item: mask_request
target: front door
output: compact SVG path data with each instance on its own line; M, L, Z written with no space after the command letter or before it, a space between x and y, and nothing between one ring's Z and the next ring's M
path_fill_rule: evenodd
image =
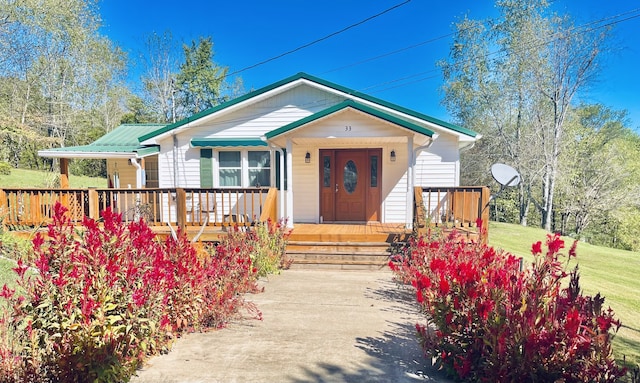
M330 149L320 151L321 162L320 175L320 206L322 219L329 222L346 221L357 222L378 221L380 206L380 165L381 149Z

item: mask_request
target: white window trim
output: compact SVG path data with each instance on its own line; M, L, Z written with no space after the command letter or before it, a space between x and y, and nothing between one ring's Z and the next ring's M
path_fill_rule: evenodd
M266 151L270 153L270 185L274 185L275 185L274 156L274 150L264 150L267 148L243 149L226 148L224 149L214 149L213 162L212 166L214 174L213 175L213 184L215 188L238 188L238 186L220 186L220 175L219 152L240 152L241 174L241 184L240 188L249 188L254 186L249 185L249 163L248 154L249 152ZM266 186L271 187L273 186Z

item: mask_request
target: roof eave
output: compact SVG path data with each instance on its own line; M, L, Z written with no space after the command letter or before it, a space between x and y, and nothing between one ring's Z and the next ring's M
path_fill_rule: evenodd
M137 156L135 152L102 152L80 151L65 151L45 150L41 150L37 152L40 157L53 158L85 159L123 159L136 158Z
M300 83L304 83L330 91L336 94L340 94L347 98L363 104L368 104L387 109L395 114L400 114L406 117L431 124L436 128L450 131L462 136L470 137L476 141L481 136L476 132L412 110L325 80L305 73L301 72L297 74L206 110L188 117L175 123L163 127L157 130L139 137L140 144L144 145L157 144L159 140L188 128L196 121L206 117L210 118L222 111L230 111L241 106L250 100L256 101L269 96L273 90L281 92Z

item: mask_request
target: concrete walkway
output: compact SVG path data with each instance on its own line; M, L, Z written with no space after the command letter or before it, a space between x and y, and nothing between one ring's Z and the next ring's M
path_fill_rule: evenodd
M389 382L446 382L442 375L428 367L428 362L422 355L415 334L415 323L424 320L418 311L410 290L396 286L389 271L286 270L280 275L272 276L263 283L266 292L249 297L263 313L264 319L239 321L224 329L203 333L190 334L178 340L169 354L156 357L130 381L134 383L193 382Z

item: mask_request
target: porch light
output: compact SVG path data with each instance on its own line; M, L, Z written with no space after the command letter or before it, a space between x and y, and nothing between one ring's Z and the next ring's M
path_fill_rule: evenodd
M310 152L306 152L305 159L305 163L310 163L310 161L311 157Z
M396 154L395 150L392 150L390 153L390 160L391 162L395 162L396 160Z

